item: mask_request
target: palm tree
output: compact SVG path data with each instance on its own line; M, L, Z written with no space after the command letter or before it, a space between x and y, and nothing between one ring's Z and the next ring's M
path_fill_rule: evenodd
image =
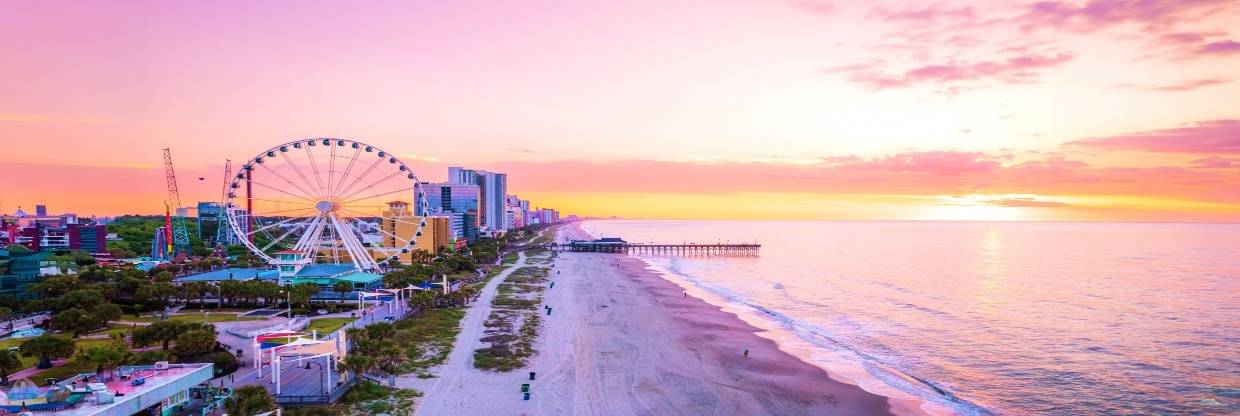
M250 385L234 389L233 395L224 406L228 414L238 416L253 416L257 414L275 410L276 404L268 391L263 386Z
M122 345L113 343L109 345L93 346L86 349L81 352L76 356L75 360L79 362L96 366L96 373L101 375L106 371L110 373L113 370L127 359L127 351Z
M5 385L9 385L9 372L20 369L22 364L19 358L11 350L0 350L0 384Z
M419 311L425 310L433 305L435 300L435 294L430 291L419 291L414 294L410 304L417 306Z

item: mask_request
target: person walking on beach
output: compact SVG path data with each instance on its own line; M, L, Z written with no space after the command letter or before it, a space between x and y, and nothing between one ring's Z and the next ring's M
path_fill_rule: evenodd
M749 357L749 350L746 348L743 353L744 356L747 360Z

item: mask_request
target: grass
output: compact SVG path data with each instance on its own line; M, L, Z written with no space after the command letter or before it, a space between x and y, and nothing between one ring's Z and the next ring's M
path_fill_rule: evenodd
M334 332L358 318L323 318L310 321L308 325L302 332L310 332L316 329L320 338ZM281 345L296 339L296 337L288 338L273 339L263 342L274 344Z
M519 258L519 254L516 252L511 252L503 256L501 264L508 265L515 264Z
M358 318L339 317L341 318L326 318L311 320L307 327L304 331L308 331L317 330L321 336L334 332L344 326L357 319Z
M54 378L58 380L65 379L78 374L85 373L94 373L96 369L92 364L76 362L72 358L62 366L44 370L30 376L29 379L40 386L47 386L46 378Z
M398 321L394 324L400 333L398 339L402 347L406 348L408 357L418 357L402 363L399 369L401 373L408 373L418 371L423 371L432 366L441 364L446 360L461 329L460 322L465 314L464 308L434 308L414 317Z
M372 382L362 382L355 386L341 398L339 406L343 407L344 414L353 415L363 414L368 415L379 415L404 416L413 415L413 398L421 397L423 393L413 389L397 389L385 387Z
M526 266L515 270L498 286L498 293L492 304L494 308L484 325L489 329L486 336L481 341L491 343L491 346L474 351L474 364L476 368L501 372L511 371L525 366L525 362L536 353L533 347L541 322L541 309L537 307L541 302L548 273L547 268ZM514 329L519 323L519 328Z
M18 347L23 343L34 337L28 337L26 338L6 339L0 340L0 350L6 350ZM76 339L76 346L83 348L98 345L103 345L110 341L110 339ZM93 332L89 334L105 334L119 333L123 334L129 331L129 326L113 324L106 330ZM38 357L25 357L18 354L22 369L30 368L36 365L39 359ZM71 334L67 333L51 334L61 338L69 339Z
M76 362L76 354L67 359L64 365L39 371L28 377L40 386L46 385L45 380L47 378L63 379L81 373L92 373L97 369L89 364ZM107 345L112 340L90 339L77 339L75 347L79 350L87 349L96 346ZM23 365L29 360L29 367L36 365L39 357L22 358ZM56 336L62 336L67 339L69 334L53 334Z

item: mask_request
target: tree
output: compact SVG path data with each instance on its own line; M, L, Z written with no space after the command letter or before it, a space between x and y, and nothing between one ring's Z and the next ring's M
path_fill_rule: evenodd
M183 297L187 303L190 298L196 298L200 306L204 304L204 299L210 288L208 284L204 282L188 282L181 286Z
M75 357L75 361L96 366L96 374L102 374L105 372L109 372L124 362L127 358L127 352L123 345L118 343L112 343L107 345L97 345L86 348Z
M393 324L385 322L379 322L360 328L354 328L347 330L348 337L352 340L355 347L346 359L346 366L355 371L365 372L375 370L382 370L390 373L395 372L400 363L404 361L406 357L405 352L395 340L397 332ZM356 356L360 357L351 363L347 362L350 358Z
M97 305L91 309L91 314L104 325L111 321L119 319L123 314L122 309L117 305L110 303L106 303Z
M233 395L224 406L228 414L236 416L253 416L257 414L275 410L276 404L268 391L262 386L249 385L234 389Z
M195 329L180 333L176 338L176 345L173 350L178 356L185 357L193 356L210 352L216 347L216 335L213 330L207 329Z
M22 364L18 356L9 350L0 350L0 384L7 385L9 384L9 373L16 370L20 369Z
M421 310L427 309L434 305L435 299L435 294L431 291L425 290L423 291L417 291L412 298L412 304L417 306Z
M72 308L60 312L53 316L50 323L51 328L59 330L71 331L73 338L77 338L81 333L90 331L99 327L100 323L98 318L82 309L76 308Z
M360 354L349 354L340 364L341 368L348 371L351 371L358 375L372 371L374 368L374 361L368 357Z
M318 285L313 283L300 283L289 288L290 300L291 302L308 307L311 298L319 293L320 290Z
M341 280L337 281L333 284L333 291L342 295L339 296L343 297L343 293L353 292L355 286L350 282Z
M135 331L133 339L135 344L142 345L152 342L161 342L163 350L167 351L171 341L175 340L181 331L181 324L175 321L164 320L155 322L150 325Z
M43 369L52 367L51 361L54 359L62 359L67 358L73 354L75 350L75 345L74 341L62 338L48 334L44 334L24 342L19 346L19 350L23 356L30 357L40 357L37 367Z
M106 299L100 291L95 289L77 289L66 293L61 300L62 309L78 308L79 309L88 310L95 306L106 302Z

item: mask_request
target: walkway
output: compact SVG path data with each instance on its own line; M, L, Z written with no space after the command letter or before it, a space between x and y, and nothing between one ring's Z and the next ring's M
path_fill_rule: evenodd
M402 388L416 388L426 393L419 402L416 414L429 415L451 414L452 402L459 399L476 400L476 397L463 398L452 392L461 389L467 372L482 372L474 368L474 351L484 346L480 339L485 329L483 323L491 313L493 300L498 292L498 285L502 282L515 270L525 265L526 258L524 252L520 252L517 262L486 283L473 307L469 308L462 320L462 329L445 364L431 369L439 377L428 379L420 379L413 375L405 375L397 378L396 385Z

